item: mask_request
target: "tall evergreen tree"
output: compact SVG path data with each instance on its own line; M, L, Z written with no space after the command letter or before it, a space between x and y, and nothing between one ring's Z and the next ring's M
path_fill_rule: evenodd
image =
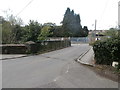
M63 36L74 36L72 37L78 36L78 32L80 35L80 30L82 29L81 22L79 14L75 14L73 9L71 12L70 8L67 8L67 9L64 16L62 23L64 25L62 25L64 32L65 35Z

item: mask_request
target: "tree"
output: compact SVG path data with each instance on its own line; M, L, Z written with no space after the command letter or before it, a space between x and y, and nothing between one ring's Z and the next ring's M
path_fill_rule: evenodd
M9 21L3 20L2 21L2 43L6 44L7 43L18 43L21 39L22 35L23 37L22 31L23 31L21 26L19 25L12 25Z
M18 41L18 36L20 36L21 30L21 26L19 25L22 25L23 21L22 23L22 19L17 17L10 13L12 12L9 10L7 11L5 11L6 16L4 17L0 17L2 18L1 22L2 26L2 43L17 43L18 42L17 39Z
M54 26L56 27L51 27L53 28L49 30L52 30L53 34L49 36L56 37L64 37L66 35L64 35L62 26Z
M47 37L53 33L50 33L50 28L52 27L48 26L44 26L41 30L41 32L38 37L38 39L37 37L38 41L45 40L47 40Z
M57 27L55 23L49 22L48 23L44 23L43 26L43 27L47 26L51 28L49 28L50 32L49 30L50 33L54 33L56 27ZM53 34L51 34L47 37L53 37Z
M84 26L82 30L81 31L81 36L83 37L87 37L89 32L88 28L86 27L88 26Z
M22 32L24 32L23 27L22 27L19 25L14 25L12 32L12 35L14 39L15 44L16 43L21 43L22 39L22 37L23 37L25 33Z
M117 36L118 32L119 31L115 28L111 28L105 32L105 35L112 37L113 37Z
M12 43L14 41L12 35L12 28L13 28L11 24L9 24L11 23L3 19L2 22L2 43Z
M56 26L56 24L51 22L47 22L49 23L44 23L43 26L47 26L54 27Z
M41 32L42 25L40 24L36 21L30 20L29 25L27 25L24 27L25 31L26 34L23 36L23 40L26 41L32 41L36 42L38 37Z
M48 36L49 37L64 37L66 35L64 31L63 30L62 26L58 26L54 23L48 22L49 23L45 23L44 22L43 27L46 26L50 27L49 32L49 33L53 33ZM63 34L63 32L64 32L64 33Z
M7 22L8 20L11 24L12 25L17 25L15 24L19 25L22 25L23 23L22 19L18 17L13 15L12 12L13 11L9 9L9 10L4 11L5 15L5 17L4 17Z
M80 30L82 29L81 22L79 14L75 14L73 9L71 12L69 7L68 9L67 7L67 9L64 16L62 23L64 25L62 25L64 32L64 36L70 37L68 36L75 36L73 37L78 36L78 32L80 35Z

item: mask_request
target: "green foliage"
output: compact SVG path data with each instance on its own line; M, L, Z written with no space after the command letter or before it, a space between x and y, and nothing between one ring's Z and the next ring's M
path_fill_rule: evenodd
M119 62L120 65L120 37L116 37L118 36L111 38L110 38L104 41L97 41L94 43L93 48L95 55L95 59L97 64L102 64L111 65L113 61L115 61Z
M12 35L14 39L14 43L21 43L23 35L24 35L24 31L22 27L19 25L14 25L13 29L12 30Z
M115 37L117 35L118 31L118 30L114 28L110 28L110 30L106 31L104 34L107 36Z
M67 9L64 16L62 23L63 25L62 24L63 36L66 37L84 37L88 36L88 29L85 25L83 29L82 28L80 17L80 15L79 14L75 14L73 9L71 12L69 7L68 9L67 7Z
M9 11L5 11L6 17L2 18L4 17L0 17L1 18L2 30L2 43L6 44L7 42L7 44L10 43L18 43L18 39L19 41L20 39L21 34L20 36L21 33L21 26L20 25L22 24L22 20L19 18L10 13L7 12ZM11 12L10 9L9 12Z
M56 24L54 23L49 22L42 25L36 21L30 20L31 21L27 24L29 25L22 26L22 20L19 18L13 15L9 9L9 11L5 11L6 15L6 17L0 17L0 24L2 27L1 32L2 30L2 42L3 44L16 43L23 43L28 41L32 41L37 42L39 40L46 40L48 36L49 37L68 37L72 36L71 37L75 36L76 37L83 36L87 36L88 31L87 27L84 27L82 30L82 27L80 23L81 22L80 17L77 13L76 15L73 10L71 12L69 8L66 11L65 15L64 16L63 23L62 21L63 25L61 26L56 26Z
M80 30L80 36L83 37L87 37L89 32L87 26L84 26L82 30Z
M56 27L51 27L50 31L54 34L50 35L50 37L64 37L64 32L62 26L54 26Z
M2 43L5 43L3 44L8 43L6 44L11 43L17 43L21 40L22 34L22 30L20 26L21 25L11 25L10 22L6 21L5 20L2 24Z
M78 32L80 36L80 30L82 30L82 27L80 22L81 22L79 14L75 14L73 10L71 12L69 7L68 9L67 7L67 9L64 16L62 23L63 24L62 27L64 31L64 36L67 37L72 36L70 37L74 36L74 37L78 36Z
M43 27L44 26L46 26L55 27L56 25L56 24L51 22L47 22L49 23L44 23Z
M44 22L43 27L48 26L46 27L50 27L49 30L50 35L46 36L49 37L66 37L67 35L67 33L65 29L64 31L62 26L56 26L56 24L55 23L47 22L49 23L45 23Z
M2 43L12 43L13 42L12 31L13 26L10 24L10 22L4 20L3 22L2 20Z
M50 33L50 28L52 27L48 26L44 26L41 30L41 32L37 39L39 40L37 41L46 40L47 40L47 37L53 33Z
M23 37L23 41L26 41L24 42L28 41L32 41L36 42L38 37L41 32L42 25L40 24L36 21L30 20L29 25L27 25L24 27L24 31L25 35Z

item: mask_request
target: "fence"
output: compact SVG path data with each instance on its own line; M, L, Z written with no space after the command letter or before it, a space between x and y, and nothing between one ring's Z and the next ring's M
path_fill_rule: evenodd
M91 40L87 37L71 37L70 39L72 44L81 43L89 43L90 41Z

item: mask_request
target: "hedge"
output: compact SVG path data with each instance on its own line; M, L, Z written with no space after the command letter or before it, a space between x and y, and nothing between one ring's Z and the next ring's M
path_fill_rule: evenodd
M110 38L106 40L102 41L97 41L93 44L93 48L95 56L96 63L99 64L112 65L112 62L115 61L119 62L119 68L120 66L120 37L113 37L115 38Z

